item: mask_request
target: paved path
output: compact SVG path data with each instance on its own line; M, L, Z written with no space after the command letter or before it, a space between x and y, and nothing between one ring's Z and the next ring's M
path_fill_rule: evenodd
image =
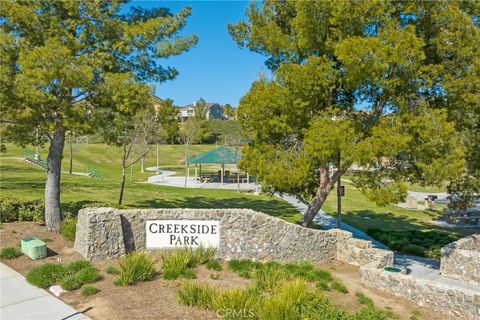
M174 171L161 170L161 173L157 175L151 176L148 179L148 183L167 186L178 187L185 187L185 176L176 176ZM224 183L223 185L220 183L203 183L199 181L194 179L194 177L189 177L187 180L187 188L214 189L237 190L237 183ZM240 190L246 190L255 191L257 186L253 183L240 183ZM148 171L156 171L156 167L145 168Z
M46 291L33 286L28 283L23 276L2 263L0 263L0 319L5 320L15 319L28 320L86 320L90 318L77 311L60 300L51 295Z
M372 241L373 247L389 250L387 246L372 238L362 231L342 222L341 225L341 229L348 231L352 233L353 237L370 241ZM321 209L313 221L320 226L325 229L332 229L337 228L337 222L336 218L326 213ZM303 214L307 207L305 204L299 201L295 198L291 196L286 194L282 195L276 194L276 195L292 205L294 207Z

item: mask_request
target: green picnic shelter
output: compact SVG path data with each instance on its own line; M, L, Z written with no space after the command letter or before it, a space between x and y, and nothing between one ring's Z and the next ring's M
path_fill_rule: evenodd
M241 152L237 150L224 146L220 146L215 149L206 152L197 156L192 157L187 160L187 165L194 165L199 168L199 177L203 180L204 176L202 176L202 164L217 164L221 166L220 180L223 186L225 174L225 164L237 164L241 156ZM209 178L208 174L205 178L205 182L212 181L212 174ZM237 168L237 179L239 179L238 166ZM197 170L195 170L195 175L197 179ZM248 182L248 176L247 179Z

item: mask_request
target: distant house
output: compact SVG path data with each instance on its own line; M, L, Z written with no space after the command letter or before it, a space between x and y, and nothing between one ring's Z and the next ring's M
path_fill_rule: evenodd
M205 110L204 110L206 118L207 119L217 119L221 120L225 119L223 108L217 103L208 103L208 101L205 105ZM192 104L186 105L187 106L180 107L180 113L181 121L185 121L190 117L195 116L196 105L196 101Z

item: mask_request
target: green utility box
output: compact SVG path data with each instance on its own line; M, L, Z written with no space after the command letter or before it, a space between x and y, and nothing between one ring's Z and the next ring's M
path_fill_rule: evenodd
M47 251L45 242L42 241L35 237L26 237L21 240L21 249L22 253L23 253L32 259L36 259L45 258L47 255Z

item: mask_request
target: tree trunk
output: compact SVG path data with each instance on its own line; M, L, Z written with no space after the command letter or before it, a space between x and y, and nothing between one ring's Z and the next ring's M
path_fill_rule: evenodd
M118 204L121 205L122 203L124 191L126 175L126 168L124 164L122 167L122 178L120 194Z
M62 218L62 214L60 202L60 192L61 170L61 163L65 139L65 130L62 128L57 128L53 135L49 149L47 160L47 176L45 188L45 223L48 230L58 232L60 229L60 225Z
M141 159L141 173L142 173L146 172L144 170L144 156L142 156Z
M72 137L72 133L70 130L69 139L69 149L70 153L69 166L69 174L72 174L73 166L73 154Z
M327 198L330 192L333 188L336 181L338 180L339 172L336 172L331 179L329 175L329 170L328 166L320 167L320 183L318 188L314 197L308 206L303 216L301 221L301 225L306 227L310 226L313 220L321 208L323 204Z

